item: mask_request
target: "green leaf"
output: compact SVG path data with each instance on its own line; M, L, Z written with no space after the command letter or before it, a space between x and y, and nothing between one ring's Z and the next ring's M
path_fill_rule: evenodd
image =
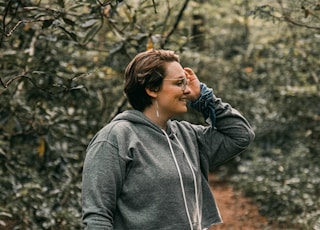
M57 26L70 36L70 38L76 42L78 42L77 36L74 32L70 32L63 27L61 26Z
M65 5L64 0L58 0L58 3L61 8L65 8Z
M101 28L100 25L94 25L94 26L90 28L90 29L87 33L84 39L83 40L83 44L85 44L92 39L95 35L100 29Z
M75 24L75 22L70 19L69 19L65 17L63 17L64 22L69 25L74 26Z
M74 90L85 89L87 91L89 90L83 85L79 85L74 87L73 87L69 90Z
M47 20L43 21L42 29L45 29L51 26L54 20Z
M95 19L91 19L85 22L86 23L81 24L81 27L86 28L90 27L99 21L100 20Z

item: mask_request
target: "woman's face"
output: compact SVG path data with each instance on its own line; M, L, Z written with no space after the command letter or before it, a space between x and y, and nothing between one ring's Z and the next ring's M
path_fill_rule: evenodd
M158 109L161 116L165 116L168 118L178 114L187 112L187 96L190 92L188 85L186 85L187 81L185 72L180 63L176 62L167 62L166 65L166 75L164 79L161 87L159 91L158 90L158 95L156 99L158 104Z

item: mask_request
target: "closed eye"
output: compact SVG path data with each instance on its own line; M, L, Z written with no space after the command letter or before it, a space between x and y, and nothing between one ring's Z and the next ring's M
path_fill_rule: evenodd
M180 86L184 85L185 81L186 80L182 79L178 81L175 83L179 86Z

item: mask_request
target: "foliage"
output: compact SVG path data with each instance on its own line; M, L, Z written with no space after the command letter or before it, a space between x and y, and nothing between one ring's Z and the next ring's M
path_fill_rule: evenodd
M241 181L238 187L243 188L248 196L253 197L256 202L260 204L260 210L262 214L269 216L269 220L286 228L291 227L295 229L310 229L312 226L315 230L317 225L319 225L319 201L318 197L319 187L319 177L315 176L320 172L319 161L306 146L298 141L289 140L287 149L274 147L266 150L260 149L253 149L258 153L264 157L257 158L253 161L245 161L239 167L240 175L233 175L233 181ZM311 162L318 162L315 164L309 163Z
M270 221L281 223L285 228L292 227L296 229L316 229L320 225L319 212L319 201L318 197L319 189L319 181L318 177L320 161L318 155L320 148L319 142L320 134L319 117L320 111L319 102L319 69L315 68L317 61L317 48L320 42L317 33L310 27L318 29L319 21L314 20L310 23L304 25L295 18L291 18L287 27L274 21L275 24L269 24L272 28L276 28L277 32L267 27L268 23L264 23L265 33L274 32L270 38L263 33L256 33L255 44L251 43L251 48L245 63L244 75L240 75L243 85L256 97L255 104L250 105L252 114L257 136L255 143L250 151L242 157L241 163L238 167L239 174L233 174L232 181L248 195L252 197L260 204L262 213L269 217ZM288 14L287 9L282 14L281 9L272 8L280 15L277 19L286 18ZM306 7L306 1L300 1L301 5L300 9ZM300 24L303 29L290 26ZM297 15L299 11L290 13L290 15ZM298 2L287 2L296 6ZM270 16L265 19L276 19ZM256 32L252 26L252 33Z
M243 112L255 128L257 137L255 142L248 151L227 165L235 185L254 198L261 207L261 211L273 221L282 223L286 227L291 222L307 229L319 225L318 199L319 187L319 141L320 136L319 77L320 72L317 68L319 40L319 21L314 12L318 12L318 5L312 1L265 1L254 2L234 0L225 2L216 0L204 1L153 1L149 0L119 1L58 0L54 1L9 0L0 3L0 8L4 13L1 17L0 58L0 172L2 176L0 180L0 226L9 229L14 227L25 229L79 229L81 214L81 171L86 147L92 136L118 112L128 107L122 92L122 78L123 68L136 53L151 47L173 49L180 53L183 65L192 67L203 81L214 88L217 95ZM204 40L201 46L193 40L192 27L194 13L205 17ZM202 122L197 114L191 113L183 118L196 122Z

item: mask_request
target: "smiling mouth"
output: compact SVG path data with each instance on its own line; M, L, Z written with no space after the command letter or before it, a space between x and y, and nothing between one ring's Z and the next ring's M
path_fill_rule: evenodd
M180 98L180 101L187 102L188 101L187 98Z

